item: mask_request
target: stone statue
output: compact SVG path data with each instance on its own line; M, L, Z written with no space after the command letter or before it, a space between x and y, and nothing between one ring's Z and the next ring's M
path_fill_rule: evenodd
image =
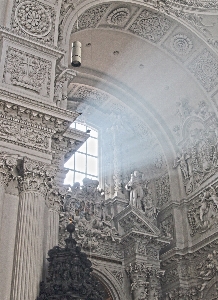
M131 175L130 181L125 185L126 190L130 192L130 200L129 204L139 209L141 209L141 202L144 196L144 192L142 186L143 182L142 180L142 176L139 171L134 171Z

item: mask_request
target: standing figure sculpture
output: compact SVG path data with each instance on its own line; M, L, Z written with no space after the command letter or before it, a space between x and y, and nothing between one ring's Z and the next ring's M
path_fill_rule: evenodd
M142 203L141 202L144 196L144 192L142 186L142 176L139 171L134 171L131 175L130 181L125 185L126 190L130 192L130 200L129 204L139 209L143 208L142 207Z

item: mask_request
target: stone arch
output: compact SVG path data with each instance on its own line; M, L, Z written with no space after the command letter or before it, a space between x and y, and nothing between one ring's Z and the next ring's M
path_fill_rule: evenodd
M103 283L108 289L111 295L113 300L122 300L125 294L121 286L120 285L109 271L102 266L97 267L93 265L93 274L97 279L98 277L99 281Z

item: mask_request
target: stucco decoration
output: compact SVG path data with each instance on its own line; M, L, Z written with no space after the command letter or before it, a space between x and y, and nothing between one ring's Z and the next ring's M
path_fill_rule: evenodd
M175 159L173 167L175 168L180 167L185 188L187 194L189 194L199 187L205 181L215 174L218 167L218 152L217 148L218 122L217 118L207 103L203 101L199 103L197 109L195 109L190 104L189 99L181 99L177 104L178 109L177 114L180 119L180 125L177 125L177 133L179 150Z
M137 18L134 22L129 28L128 30L131 32L136 34L155 43L157 43L167 32L170 28L172 23L171 22L171 21L162 15L146 10L144 10Z
M60 245L64 245L64 240L66 233L65 229L68 222L72 218L75 224L75 230L74 237L83 250L96 254L108 257L121 258L123 257L123 252L121 249L120 238L116 228L112 226L112 217L107 214L104 208L104 204L103 197L98 189L98 181L85 178L83 181L83 185L81 188L79 183L75 183L71 191L66 196L64 210L60 215Z
M170 202L171 196L170 190L169 175L167 174L161 176L155 180L155 186L156 190L157 204L159 208L166 204Z
M206 49L204 49L190 64L188 68L202 85L208 93L209 92L211 91L217 86L218 82L218 61L212 53L211 53Z
M80 30L88 28L95 28L98 23L101 19L104 14L108 8L109 6L109 4L102 4L91 8L81 15L78 20L78 29ZM77 27L75 23L73 29L72 33L73 32L77 31Z
M189 224L191 231L191 236L195 236L198 233L202 233L207 231L210 229L212 229L217 226L218 219L217 215L218 209L218 199L217 186L208 186L210 187L204 189L197 198L193 200L191 205L188 207L188 211L187 216Z
M111 25L123 26L126 23L130 16L130 12L128 8L124 7L121 7L116 9L111 12L110 13L107 18L107 23Z
M90 101L89 102L90 105L98 106L103 104L104 102L108 100L109 96L108 94L98 89L93 88L85 86L86 85L80 85L82 86L78 86L78 87L74 92L72 96L78 100L82 100L86 102Z
M179 55L183 55L182 56L186 55L190 53L193 47L193 44L189 37L183 34L177 34L171 38L171 47L174 52Z
M9 47L7 51L7 55L4 68L3 80L6 84L10 84L14 85L31 90L40 94L48 97L50 94L51 76L52 62L40 57L39 57L30 53L22 51L12 47Z
M26 37L30 37L38 41L42 40L47 43L53 44L54 40L55 21L56 15L54 7L45 4L41 2L36 1L32 1L14 0L13 13L11 21L11 28L14 32L18 34Z
M31 35L39 37L42 37L48 34L51 30L51 18L48 12L43 6L35 3L31 1L27 1L19 4L16 9L15 14L15 18L18 24L21 28L22 30Z

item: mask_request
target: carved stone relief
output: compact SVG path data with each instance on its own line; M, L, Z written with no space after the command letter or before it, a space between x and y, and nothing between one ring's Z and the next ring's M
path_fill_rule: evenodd
M148 181L144 178L144 174L141 173L137 171L134 171L131 175L131 179L127 183L125 187L128 192L129 192L130 200L129 204L135 207L144 212L145 216L152 220L156 219L158 212L157 208L155 206L151 190L148 187L149 181Z
M101 105L109 99L109 95L98 89L93 88L83 85L76 85L74 88L72 93L70 93L69 97L73 97L75 100L75 98L79 101L83 100L81 101L89 102L90 105L99 107Z
M189 68L189 69L203 86L207 92L209 92L214 89L215 85L216 87L218 83L218 62L214 55L211 53L206 49L205 49L190 63Z
M167 174L165 175L164 175L155 180L156 192L157 201L157 205L160 209L164 204L167 204L170 200L171 194L170 196L170 192L169 175Z
M171 21L162 15L158 14L145 10L144 10L135 21L129 28L129 31L134 33L146 39L155 43L157 43L167 32L170 29L171 25Z
M188 209L188 213L187 216L190 228L191 228L191 235L193 236L197 234L198 233L206 232L207 230L211 229L215 226L217 226L218 218L217 220L218 204L218 195L216 190L218 186L212 187L214 186L208 186L210 187L204 189L200 194L197 199L194 199Z
M54 7L49 6L37 1L14 0L13 13L11 20L11 28L16 34L23 35L32 39L36 39L38 41L42 41L51 44L54 42L54 31L55 23L54 25L56 15Z
M203 101L198 104L197 110L190 106L188 99L183 99L177 104L178 108L177 113L180 118L181 125L177 125L177 134L179 141L179 150L175 159L173 167L175 168L180 167L183 178L183 183L187 194L191 193L199 187L205 181L215 174L217 167L217 125L217 118L214 113L211 112L208 104Z
M61 8L60 13L59 25L58 30L58 41L60 45L64 37L63 36L63 32L64 22L67 17L72 11L75 8L74 3L75 5L74 0L62 0Z
M123 26L126 23L130 16L130 12L128 8L125 7L121 7L116 9L111 12L110 13L107 18L107 23L111 25Z
M79 30L85 29L88 28L92 28L96 27L99 22L104 14L107 10L109 6L109 4L103 4L96 6L88 10L80 16L78 20L78 24ZM72 32L76 31L77 29L75 24L73 29Z
M173 216L172 214L168 216L165 219L160 222L160 230L163 236L167 237L168 238L173 238L174 226L173 220Z
M39 94L47 97L50 95L51 75L51 71L52 65L51 61L45 59L23 51L16 49L10 46L7 51L7 55L4 68L3 82L7 84L11 84L31 90Z
M49 184L53 181L56 174L56 170L50 165L46 165L46 164L39 161L35 161L28 158L29 157L24 157L24 158L21 164L17 167L18 169L18 177L17 177L19 185L18 185L20 192L33 191L39 192L45 196L46 195L47 195Z
M66 224L71 217L74 221L75 225L75 233L74 235L76 240L83 249L85 251L91 252L93 254L104 255L102 256L121 258L123 257L123 253L118 232L112 225L112 220L110 216L106 214L105 210L103 209L104 205L103 198L97 188L98 186L98 181L85 178L83 181L83 185L81 188L79 183L75 183L71 191L66 196L65 204L63 212L60 215L60 245L62 245L64 240Z

